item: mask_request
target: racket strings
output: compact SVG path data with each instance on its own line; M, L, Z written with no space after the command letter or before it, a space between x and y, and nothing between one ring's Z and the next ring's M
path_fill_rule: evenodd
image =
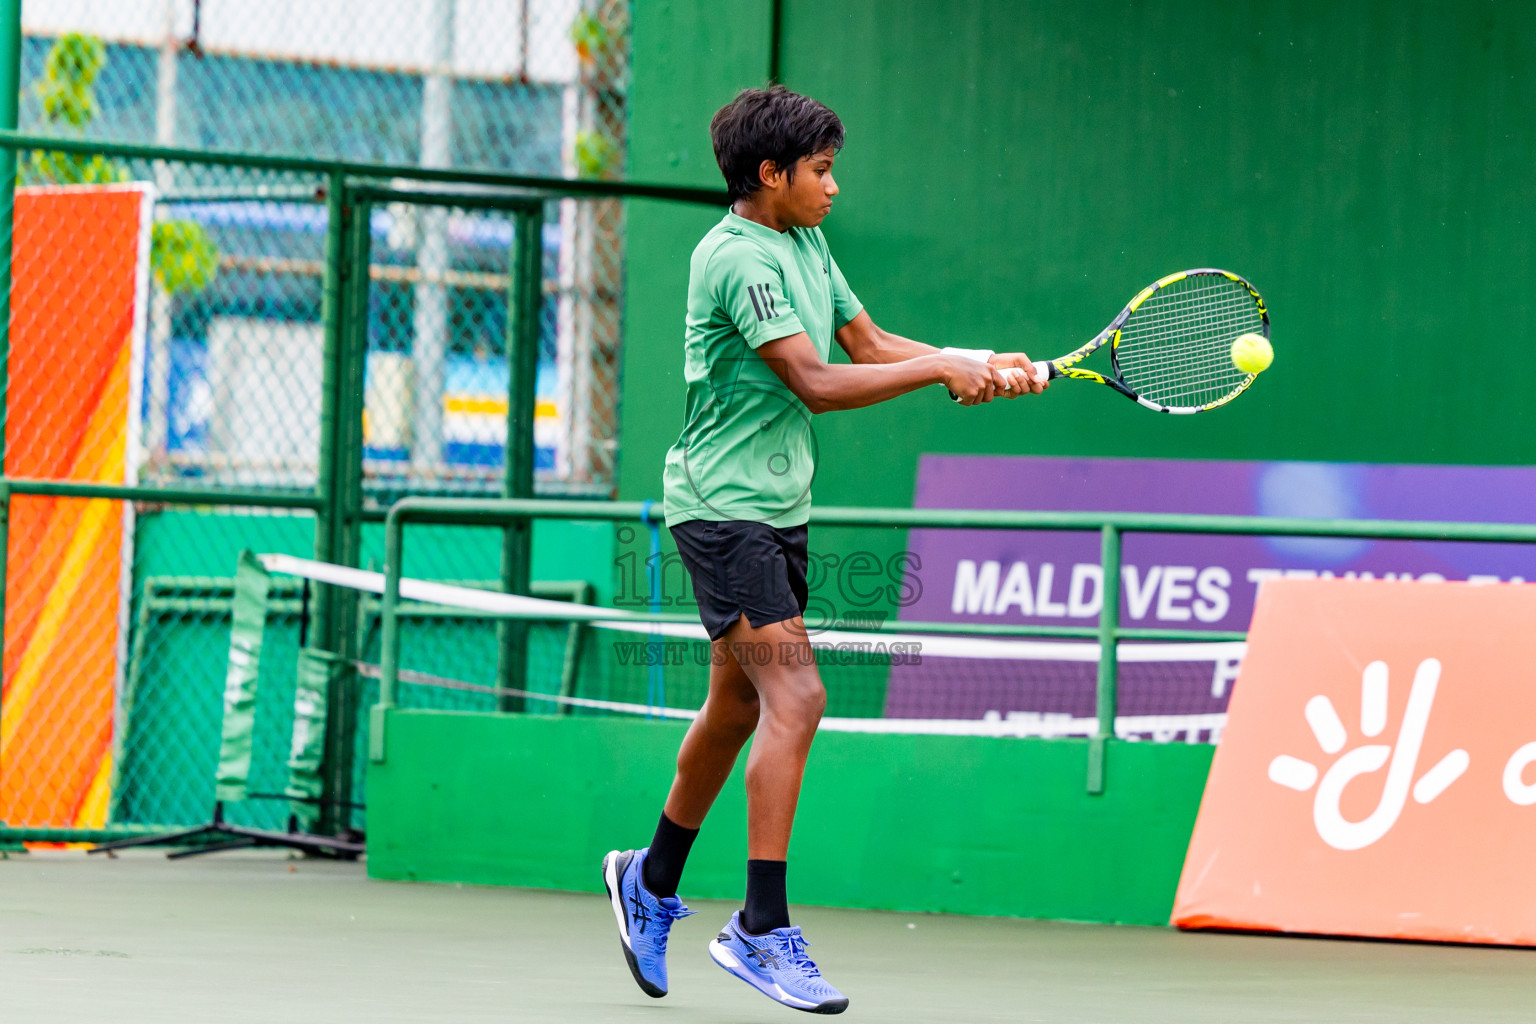
M1199 342L1207 332L1220 330L1233 321L1259 321L1256 305L1245 292L1239 296L1225 296L1215 299L1204 297L1198 302L1180 301L1167 303L1142 315L1140 309L1122 329L1123 335L1147 344L1165 342L1174 335L1190 335L1189 341Z
M1262 318L1252 297L1243 289L1236 294L1173 296L1155 306L1158 296L1154 296L1142 309L1138 309L1122 328L1121 356L1164 357L1171 351L1182 350L1185 355L1216 353L1213 342L1219 342L1221 334L1230 327L1262 326ZM1168 344L1175 339L1180 343L1176 346Z
M1199 283L1193 287L1180 287L1185 282L1180 282L1155 294L1134 313L1124 328L1131 336L1160 340L1171 332L1196 334L1236 318L1242 320L1259 320L1257 305L1251 295L1240 286L1223 280Z
M1121 378L1137 395L1170 407L1200 407L1221 400L1247 384L1251 376L1231 364L1230 343L1241 333L1261 332L1264 322L1258 301L1243 284L1213 274L1192 276L1155 292L1123 323L1116 358Z

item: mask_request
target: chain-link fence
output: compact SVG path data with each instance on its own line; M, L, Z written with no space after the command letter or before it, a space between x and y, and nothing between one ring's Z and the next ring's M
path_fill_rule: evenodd
M595 348L616 369L617 335L597 346L593 310L571 312L569 226L597 222L627 194L718 202L711 192L233 153L222 156L138 144L21 136L4 142L18 169L8 232L0 203L0 245L11 254L1 398L0 552L4 552L4 688L0 695L0 840L24 834L74 838L204 821L212 814L235 589L232 574L240 551L278 552L377 569L384 555L379 519L397 495L418 491L531 495L538 480L575 481L573 467L602 447L573 445L549 394L594 385ZM299 733L294 658L301 645L361 658L377 647L378 602L318 586L307 596L286 585L268 606L247 790L278 799L228 808L226 821L280 829L290 806L281 798ZM370 682L351 676L328 693L323 831L358 826ZM529 538L494 529L454 533L411 553L413 575L507 589L528 587ZM492 666L504 642L493 623L444 621L427 633L431 645ZM564 656L565 633L529 639L548 658ZM458 696L449 705L472 707L482 696ZM561 333L570 318L588 333Z
M0 395L3 418L4 687L0 697L0 842L26 828L69 837L205 821L213 810L237 555L246 548L378 568L382 508L404 493L605 495L613 484L622 335L624 194L719 201L708 193L604 184L624 174L629 0L433 0L386 6L343 0L254 5L215 0L27 0L22 11L20 123L12 220L0 205L0 243L10 251L11 286ZM304 644L356 658L377 646L377 602L274 582L255 709L249 792L279 794L297 732L294 651ZM353 677L328 694L324 831L358 825L370 682ZM457 532L412 553L412 575L502 588L526 586L528 539L491 530ZM489 671L505 641L492 623L454 620L421 634ZM280 829L286 805L253 800L228 809L228 821ZM566 656L560 630L527 641L550 658Z
M0 824L84 835L204 823L213 815L235 587L233 570L241 549L309 555L314 543L315 517L302 511L18 495L9 498L12 561L6 595L6 685L0 709ZM281 576L271 581L256 697L247 800L225 806L224 819L234 824L283 830L291 811L287 796L295 718L295 664L300 647L312 641L318 592ZM409 609L411 663L494 686L499 648L494 624L467 616ZM493 590L501 531L482 529L424 536L410 555L413 574ZM349 719L334 725L348 739L346 827L365 828L367 716L378 690L372 679L343 676ZM376 662L380 638L379 601L363 597L352 625L356 653ZM422 703L447 710L494 710L496 701L482 693L419 688ZM539 627L529 638L529 659L537 665L562 658L572 639L569 628ZM588 599L586 586L574 581L537 584L532 593L543 598ZM370 526L363 539L360 562L378 566L383 554L381 530Z
M384 6L352 0L243 4L222 0L27 0L23 7L21 129L58 136L450 168L481 167L548 177L615 179L623 175L629 59L629 0L432 0ZM315 436L318 424L319 319L326 237L322 181L311 175L42 153L22 162L21 181L31 184L152 183L155 271L147 281L142 480L168 484L190 478L233 485L308 486L318 470L297 439ZM395 205L374 212L376 285L369 309L377 351L368 365L370 489L377 492L497 493L494 384L508 374L496 342L505 317L507 218ZM544 228L546 310L540 334L537 484L541 493L605 494L614 482L623 304L623 209L618 199L552 201Z

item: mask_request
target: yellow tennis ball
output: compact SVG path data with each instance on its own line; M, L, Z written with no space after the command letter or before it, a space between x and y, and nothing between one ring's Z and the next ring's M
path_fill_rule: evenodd
M1245 373L1256 374L1263 372L1272 364L1273 352L1270 342L1260 334L1246 333L1236 338L1231 347L1231 359L1236 368Z

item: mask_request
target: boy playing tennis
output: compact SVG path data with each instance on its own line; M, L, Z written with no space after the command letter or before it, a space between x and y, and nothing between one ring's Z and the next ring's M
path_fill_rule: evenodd
M819 229L838 192L831 170L845 134L838 116L816 100L777 87L745 90L713 117L710 134L733 206L692 252L685 335L686 422L681 437L667 454L664 473L664 514L692 583L713 653L707 698L680 747L676 775L649 848L607 854L602 870L629 967L641 988L654 998L667 994L666 946L671 924L689 912L676 892L691 845L746 741L755 734L746 770L749 841L745 903L710 944L710 955L724 969L786 1006L819 1013L842 1013L849 1001L820 975L799 928L790 924L786 895L786 856L806 758L827 700L801 618L807 603L807 526L814 459L807 414L863 407L941 382L966 406L1044 390L1025 354L935 348L884 332L875 325L849 288ZM828 362L833 337L853 363Z

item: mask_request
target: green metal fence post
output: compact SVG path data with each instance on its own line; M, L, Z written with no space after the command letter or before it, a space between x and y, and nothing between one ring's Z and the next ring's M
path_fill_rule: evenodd
M361 516L361 430L363 365L366 331L366 293L368 282L368 225L366 209L360 210L349 194L345 175L338 166L327 175L327 232L323 303L324 340L319 461L317 487L322 503L316 518L315 559L353 566L358 560ZM322 772L325 788L318 829L336 835L348 828L356 695L350 677L345 677L328 698L325 760ZM316 599L311 644L350 660L355 654L356 593L349 588L321 587Z
M344 348L344 288L349 270L346 259L348 218L351 214L347 203L345 175L334 169L327 176L326 190L327 224L322 300L323 347L319 450L317 456L317 495L321 503L316 512L314 558L327 563L336 560L336 520L339 513L336 490L339 470L336 456L341 410L340 392L343 373L341 366ZM314 593L309 643L326 649L334 634L336 588L320 584ZM317 828L323 831L336 828L335 814L322 802Z
M7 417L9 337L15 188L18 150L6 147L0 149L0 474L4 473L5 438L4 429ZM18 126L21 60L21 16L22 0L0 0L0 130L14 131Z
M348 209L343 245L340 344L336 362L338 380L334 434L334 472L333 561L355 567L360 559L362 511L363 414L367 348L367 316L371 258L370 203L356 201L349 193L344 204ZM359 593L351 588L332 588L324 648L337 654L348 669L337 676L327 695L326 734L321 773L323 789L321 832L341 835L350 828L355 746L359 698L356 671L349 666L358 658Z
M14 193L17 170L17 150L0 147L0 479L5 470L8 391L10 304L12 285L12 241L14 217ZM21 44L21 0L0 0L0 130L15 130L18 124ZM10 496L8 489L0 501L0 523L5 524L0 535L0 665L3 665L6 577L5 546L8 542L8 523ZM0 688L4 688L3 669L0 669Z
M345 265L346 233L350 211L346 202L346 177L337 169L328 174L326 190L327 226L322 302L323 345L321 399L316 492L321 504L316 512L314 556L317 561L331 562L334 554L336 503L338 396L342 375L339 363L343 347L343 287L349 268ZM317 590L312 623L313 636L324 638L328 633L331 616L329 605L332 588L322 585Z
M509 370L508 420L504 454L503 498L532 498L536 386L543 271L543 203L534 201L516 210L514 248L510 279L507 355ZM521 518L504 525L501 564L501 586L506 593L528 594L530 579L532 520ZM499 624L498 685L505 689L525 689L528 627L525 621L508 620ZM526 704L522 697L503 694L498 701L502 711L521 712Z
M1105 524L1101 529L1101 607L1098 638L1100 651L1098 665L1096 701L1098 723L1095 735L1090 739L1087 788L1090 794L1101 794L1105 787L1107 753L1109 742L1113 737L1117 707L1117 666L1118 616L1120 599L1121 539L1120 531L1115 525Z

